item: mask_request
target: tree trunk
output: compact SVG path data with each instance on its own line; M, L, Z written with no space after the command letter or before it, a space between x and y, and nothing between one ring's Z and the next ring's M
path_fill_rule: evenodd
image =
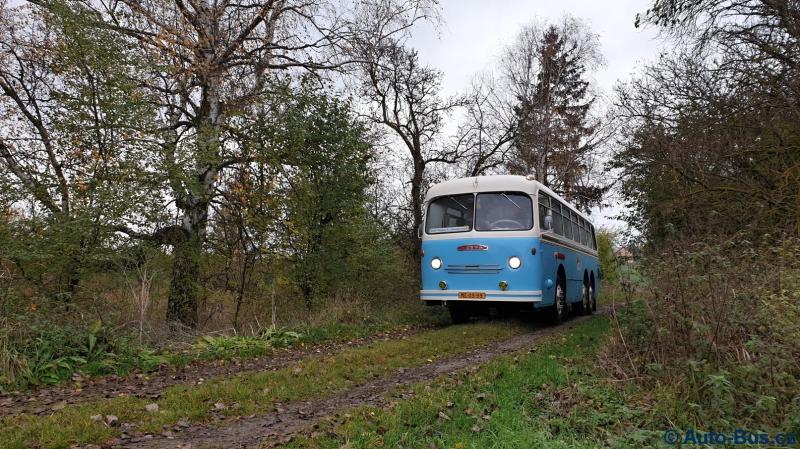
M198 280L200 276L200 258L202 251L202 242L199 235L195 234L174 245L174 262L167 309L167 321L172 322L179 322L190 327L195 327L198 322L198 293L199 287Z
M196 118L197 133L195 137L195 144L197 148L194 172L191 181L187 182L178 204L183 213L181 227L186 238L174 244L174 261L167 315L168 321L178 321L193 328L198 322L198 305L200 270L200 262L205 240L210 204L221 165L220 146L220 132L223 121L221 94L221 76L213 71L207 74ZM214 55L210 54L205 59L212 61Z
M423 221L423 199L421 199L423 178L425 166L423 162L415 158L414 163L414 171L411 189L411 201L413 217L412 242L413 240L413 254L416 260L420 259L421 240L419 236L419 228Z

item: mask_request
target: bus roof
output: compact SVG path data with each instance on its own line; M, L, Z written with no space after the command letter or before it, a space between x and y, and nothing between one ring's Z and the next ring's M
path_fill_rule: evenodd
M549 195L558 199L583 218L591 223L591 219L557 194L531 177L511 175L493 175L453 179L435 184L428 191L425 198L427 204L431 199L442 196L478 192L488 192L511 191L522 192L534 195L539 191L543 191Z

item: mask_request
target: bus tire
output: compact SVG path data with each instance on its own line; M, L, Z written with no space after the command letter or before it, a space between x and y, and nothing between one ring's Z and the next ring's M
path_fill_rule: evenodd
M559 275L556 285L554 296L554 304L550 306L549 315L549 320L551 324L556 325L563 323L566 319L567 309L565 283L563 278Z
M455 324L461 324L466 323L469 319L469 313L467 309L464 305L452 304L447 306L450 314L452 323Z
M589 313L590 314L596 311L597 309L597 300L593 285L589 284L589 298L591 305Z
M585 282L582 288L581 301L579 308L580 315L590 315L592 312L590 293L590 286Z

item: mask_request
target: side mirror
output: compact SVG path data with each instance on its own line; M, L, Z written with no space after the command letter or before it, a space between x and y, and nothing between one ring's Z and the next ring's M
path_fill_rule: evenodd
M423 234L423 228L424 224L422 223L418 226L417 231L417 236L420 240L422 238Z

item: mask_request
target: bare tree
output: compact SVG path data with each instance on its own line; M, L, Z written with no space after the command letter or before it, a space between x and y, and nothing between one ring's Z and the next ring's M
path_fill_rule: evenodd
M472 84L471 91L465 98L465 115L457 130L452 144L458 156L460 174L467 176L480 176L499 170L507 161L508 153L516 136L517 122L513 109L513 103L502 86L498 86L497 81L489 75L484 75L475 78Z
M442 76L441 72L421 64L416 51L405 47L395 39L385 39L377 44L362 45L359 50L363 57L361 92L370 101L368 115L374 123L388 127L401 142L411 159L410 206L413 219L412 228L414 247L419 248L419 239L416 232L423 220L423 202L426 168L435 163L451 164L456 162L458 154L454 149L447 146L439 139L445 117L456 108L464 104L464 98L442 98L439 94Z

